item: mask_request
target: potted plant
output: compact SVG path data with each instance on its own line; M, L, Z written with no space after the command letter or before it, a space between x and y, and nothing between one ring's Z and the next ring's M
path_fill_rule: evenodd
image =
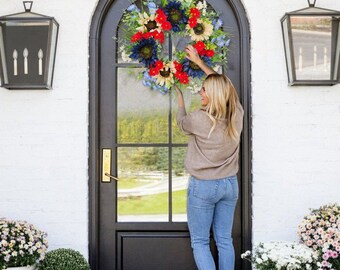
M34 270L36 263L44 259L45 254L48 246L47 241L47 234L44 232L39 230L25 221L18 221L1 218L0 221L0 269L22 270Z
M90 267L86 260L80 252L70 249L62 248L47 252L45 258L38 266L38 270L90 270Z
M317 264L320 269L327 269L340 270L340 205L335 204L322 205L319 209L309 209L311 210L310 214L306 215L298 226L298 234L302 242L311 249L318 252L318 257Z
M319 269L316 265L317 253L304 245L304 244L292 242L276 241L278 242L270 241L272 242L263 243L261 242L256 245L252 252L251 251L247 251L241 255L241 258L250 261L255 268L261 270L314 270Z

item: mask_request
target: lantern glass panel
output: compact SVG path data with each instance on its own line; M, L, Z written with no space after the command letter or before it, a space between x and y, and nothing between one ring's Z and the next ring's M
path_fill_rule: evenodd
M8 21L3 24L2 31L4 43L4 54L1 54L7 56L4 61L6 62L8 79L12 84L26 84L37 85L45 83L45 68L47 61L46 57L48 46L49 24L50 23L47 19L46 21Z
M292 42L293 46L296 80L331 80L331 46L332 42L331 38L332 28L332 16L292 16L290 20L292 32Z
M287 17L283 22L282 24L283 32L284 42L286 57L288 74L288 78L289 82L292 82L293 78L292 71L291 50L289 49L290 45L289 40L288 21Z
M339 78L339 69L340 51L340 18L333 18L333 25L334 29L336 32L336 37L337 37L334 45L335 49L334 66L333 78L334 80L338 80Z

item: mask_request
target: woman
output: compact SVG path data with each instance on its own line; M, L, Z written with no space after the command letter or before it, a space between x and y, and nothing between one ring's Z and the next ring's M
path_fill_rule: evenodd
M188 189L187 207L188 223L193 251L196 264L199 270L212 270L216 269L210 249L210 229L213 228L213 235L217 246L219 258L219 270L234 270L235 254L232 239L232 229L234 213L238 197L238 182L237 177L240 136L243 125L243 110L232 82L225 76L216 73L202 61L193 46L188 46L186 50L188 59L198 65L207 75L200 91L202 108L186 114L182 92L176 87L178 95L178 102L177 123L182 132L189 135L188 147L185 162L185 168L191 174Z

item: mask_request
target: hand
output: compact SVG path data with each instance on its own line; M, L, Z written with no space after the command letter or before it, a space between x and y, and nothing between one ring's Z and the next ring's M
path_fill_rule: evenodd
M175 89L178 95L182 95L182 91L174 84L173 86Z
M192 45L188 45L185 50L186 50L187 55L186 56L187 60L188 59L196 64L198 64L201 60L201 59L196 49Z
M177 97L178 102L178 106L179 108L184 107L184 101L182 91L174 84L173 86L176 90L178 98Z

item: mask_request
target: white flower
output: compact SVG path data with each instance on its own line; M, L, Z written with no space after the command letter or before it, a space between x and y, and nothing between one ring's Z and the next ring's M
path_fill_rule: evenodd
M206 14L207 4L205 0L203 2L201 1L198 2L196 7L198 8L196 9L202 10L202 15L205 15Z
M284 268L293 270L294 269L301 269L301 264L305 264L313 262L315 256L316 258L317 256L316 252L302 244L289 242L277 241L279 242L272 242L262 243L256 244L252 253L253 254L252 259L257 265L257 267L261 267L265 268L268 260L270 260L275 263L276 267L275 269L280 269Z

